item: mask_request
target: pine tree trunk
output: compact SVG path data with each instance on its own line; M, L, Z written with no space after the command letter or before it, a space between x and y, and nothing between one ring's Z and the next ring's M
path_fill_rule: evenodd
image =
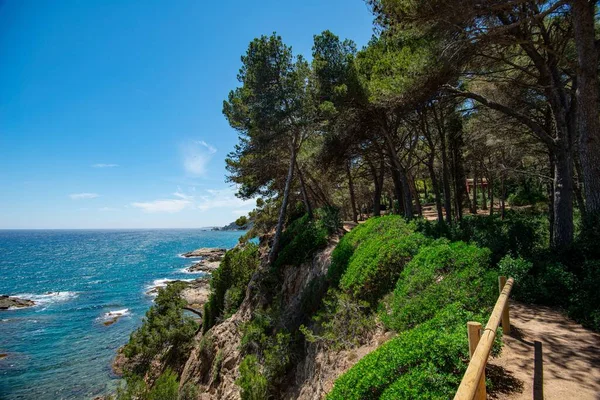
M552 246L556 249L563 249L567 247L572 243L574 227L573 226L573 192L572 169L572 161L569 153L565 146L558 145L555 152L554 175L554 182L553 209L554 213L553 236Z
M414 217L413 212L412 197L409 180L405 172L403 171L399 171L401 180L404 197L404 214L407 219L410 220Z
M417 190L415 179L414 178L409 181L411 189L411 192L415 202L415 206L417 214L417 215L422 216L422 207L419 194Z
M489 180L486 180L487 185L484 188L483 181L483 177L481 183L482 201L482 210L487 211L488 209L487 202L486 191L489 190Z
M597 70L598 66L598 51L595 45L595 2L584 0L571 0L573 16L575 39L578 58L577 89L576 93L578 117L580 159L582 167L586 205L586 209L589 215L600 212L600 134L598 80ZM569 234L565 230L565 235Z
M501 207L501 219L504 220L505 216L505 176L504 172L502 172L501 179L501 186L500 190L501 202L500 209Z
M443 221L443 211L440 191L438 183L435 172L434 165L435 157L433 151L429 157L427 165L432 182L432 188L434 192L435 197L436 207L438 217L438 221L441 222Z
M348 179L350 196L352 210L352 214L353 220L356 224L358 221L358 215L356 205L354 187L351 172L350 162L349 160L346 164L346 170Z
M446 142L446 138L444 133L440 132L440 138L442 161L442 180L444 195L444 205L446 217L446 221L449 225L452 221L452 199L450 183L450 168L448 158Z
M398 172L394 167L391 170L392 179L394 184L394 189L396 198L398 202L398 214L405 214L404 205L404 196L403 192L402 183Z
M493 215L494 211L494 197L493 188L494 190L493 183L494 183L493 176L490 174L488 185L489 194L490 208L489 212L490 216Z
M306 188L305 182L303 178L302 172L299 167L297 161L296 164L296 168L298 172L298 176L301 184L301 190L306 211L310 219L314 218L313 217L313 211L311 206Z
M269 256L269 261L272 265L277 258L279 249L281 236L285 219L290 190L294 172L297 152L295 139L292 144L292 149L290 161L284 191L283 197L278 219L275 235L274 235L272 247Z
M477 190L477 182L478 178L477 173L474 174L473 185L473 192L472 211L473 214L477 214L478 207Z

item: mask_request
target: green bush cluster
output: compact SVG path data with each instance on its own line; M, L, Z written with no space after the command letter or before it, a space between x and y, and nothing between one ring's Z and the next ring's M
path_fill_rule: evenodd
M186 358L191 347L192 340L198 327L197 323L190 317L184 316L183 309L186 303L180 296L180 292L186 286L181 282L174 282L160 289L153 306L147 312L142 325L131 334L129 342L124 347L125 357L137 359L135 373L142 373L146 371L152 359L165 351L164 360L176 365Z
M275 393L290 365L293 352L291 335L285 330L276 330L274 326L275 321L269 313L256 313L251 320L241 326L242 337L241 342L241 350L248 360L246 375L240 370L242 376L238 384L244 393L244 384L249 388L256 387L261 388L258 392L262 393L263 385L267 393ZM258 390L251 389L248 393L254 393Z
M417 233L408 233L403 235L384 239L377 235L364 241L359 245L350 259L346 270L341 279L339 287L351 294L356 298L368 301L373 304L385 294L392 290L405 265L409 262L421 246L428 242L424 235Z
M141 377L133 376L128 378L126 387L122 385L117 389L116 400L192 400L189 396L189 388L180 394L178 392L179 383L177 374L168 367L159 377L152 386L148 386Z
M519 206L532 205L541 202L547 202L548 198L546 194L543 193L540 187L534 187L531 185L519 185L514 193L510 194L507 199L508 203L512 206Z
M242 361L240 365L240 377L236 380L236 384L240 387L241 400L265 400L268 398L267 381L261 372L257 357L254 355L247 355Z
M274 266L276 268L286 265L293 265L297 266L309 260L315 252L317 250L326 246L329 234L329 230L334 222L329 212L319 209L315 211L315 217L312 219L306 214L290 223L286 228L281 237L281 248Z
M466 360L468 360L468 343L464 325L467 320L479 320L478 317L466 311L459 304L445 307L436 317L400 334L360 360L357 364L337 380L331 393L327 396L328 400L410 399L446 399L452 397L466 368Z
M413 223L414 228L427 236L437 238L444 237L452 241L472 242L491 251L491 261L495 266L507 253L516 256L531 257L539 250L547 247L549 243L548 224L546 216L540 213L508 210L504 219L497 214L490 216L466 216L460 221L451 225L446 224L445 222L418 220Z
M366 242L370 243L365 247L375 247L379 245L383 246L391 240L400 239L413 233L413 229L408 225L402 217L394 215L371 218L342 237L340 241L332 253L331 263L328 270L327 276L331 286L337 286L348 268L351 260L355 253L361 253L357 250ZM360 266L357 261L356 268L359 270Z
M323 343L327 348L337 350L347 348L351 348L363 344L375 326L375 319L373 313L370 312L370 304L364 301L357 301L349 295L337 290L331 289L323 301L323 307L313 318L315 330L311 330L303 325L300 326L300 330L304 335L307 341Z
M382 319L387 326L398 331L409 329L431 318L448 304L458 304L464 309L476 313L494 303L497 274L488 270L490 251L462 242L450 242L445 239L440 239L430 245L421 247L418 253L406 266L402 272L390 301L389 311L382 313Z
M218 269L214 271L210 282L211 290L211 294L208 301L204 306L203 321L203 331L205 332L213 326L219 318L226 318L234 313L244 299L246 288L253 274L259 265L258 245L251 243L246 244L227 251Z

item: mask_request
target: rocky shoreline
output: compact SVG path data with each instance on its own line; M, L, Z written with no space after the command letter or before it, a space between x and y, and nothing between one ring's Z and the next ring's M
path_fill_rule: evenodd
M0 295L0 310L8 310L12 308L23 308L35 306L35 302L31 300L14 297L6 295Z
M210 277L203 276L190 281L184 280L177 280L167 281L166 286L175 282L183 282L185 285L179 296L187 303L184 309L193 313L200 317L202 316L204 305L209 299L210 293ZM180 255L186 258L203 258L192 266L187 268L187 272L204 272L209 274L218 268L224 255L227 250L219 248L202 248ZM127 359L123 353L123 346L117 350L117 353L112 363L112 370L117 376L122 376L124 367L127 363L133 361ZM163 284L152 288L145 293L148 295L156 295ZM109 325L117 321L109 320L104 325Z
M226 249L216 248L202 248L186 253L182 254L182 257L189 258L201 258L201 260L195 264L185 269L188 272L194 273L198 272L211 273L216 270L219 266L226 252Z

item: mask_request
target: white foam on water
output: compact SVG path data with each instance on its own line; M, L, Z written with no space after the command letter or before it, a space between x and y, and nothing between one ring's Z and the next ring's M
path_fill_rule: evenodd
M130 309L126 308L125 309L117 310L112 310L105 313L101 316L97 318L97 320L102 322L111 320L131 315Z
M188 279L180 279L164 278L160 278L162 279L158 279L154 280L152 284L145 287L145 293L150 296L152 297L156 297L158 293L155 289L162 288L166 287L169 282L178 281L191 282L195 280L194 278Z
M58 291L56 292L48 292L44 294L32 294L28 293L22 294L18 294L14 296L19 298L33 300L36 306L42 305L46 306L50 304L64 302L72 299L77 297L79 293L70 291ZM8 309L21 309L24 307L12 307Z
M205 272L201 271L190 271L189 268L191 267L184 267L186 268L179 269L178 272L186 274L191 274L195 275L198 274L202 274Z
M125 308L126 309L116 310L110 311L105 313L103 316L103 318L108 319L112 319L112 318L125 316L130 314L130 313L129 309Z

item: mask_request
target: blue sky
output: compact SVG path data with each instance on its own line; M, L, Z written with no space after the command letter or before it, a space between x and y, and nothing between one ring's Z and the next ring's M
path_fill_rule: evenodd
M253 37L278 32L297 54L310 55L313 35L328 28L341 37L353 39L360 47L367 43L372 33L372 16L362 0L254 1L136 1L0 0L0 228L167 228L223 225L252 209L254 201L244 202L234 197L235 189L225 182L224 158L237 141L236 132L229 127L221 112L222 101L237 84L236 75L240 66L240 57Z

